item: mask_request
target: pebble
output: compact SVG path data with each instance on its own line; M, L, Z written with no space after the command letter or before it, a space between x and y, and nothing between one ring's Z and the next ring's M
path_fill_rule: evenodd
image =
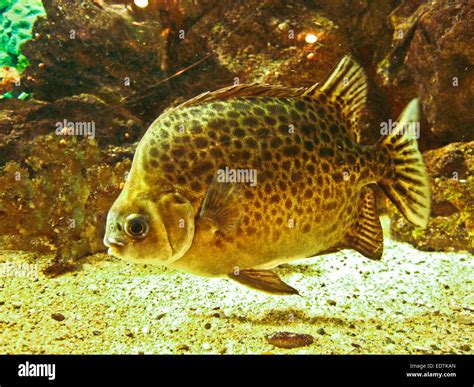
M211 345L207 342L206 342L202 344L202 348L205 350L211 350Z
M90 284L88 287L88 289L94 293L97 293L99 290L98 286L94 284Z
M321 335L325 335L326 333L325 329L323 328L319 328L317 331L317 333Z
M211 328L211 324L210 323L206 323L204 327L206 328L204 329L210 329Z
M22 303L20 302L12 302L12 304L11 304L14 309L20 309L22 305Z
M327 304L331 306L335 306L336 305L336 301L329 299L327 300Z
M55 320L57 321L61 321L65 320L65 316L63 314L59 313L52 313L51 317Z
M302 334L290 332L276 332L265 337L267 342L272 345L276 347L288 349L296 348L311 345L314 341L314 337L308 334Z
M187 351L191 349L190 348L188 345L184 344L178 344L177 346L177 350L183 351Z
M464 351L470 351L471 349L470 345L466 344L462 344L460 347L461 350Z

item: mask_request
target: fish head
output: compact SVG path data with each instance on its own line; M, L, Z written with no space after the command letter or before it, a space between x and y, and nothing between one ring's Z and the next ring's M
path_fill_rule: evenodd
M128 189L124 189L109 211L107 217L106 232L104 238L104 244L109 248L108 253L119 258L135 262L160 264L166 266L182 257L191 247L194 236L195 227L193 206L182 194L175 192L164 192L158 193L151 191L147 191L134 195Z

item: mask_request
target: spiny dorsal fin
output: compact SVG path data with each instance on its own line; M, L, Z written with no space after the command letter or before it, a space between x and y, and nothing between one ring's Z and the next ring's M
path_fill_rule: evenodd
M317 96L323 94L330 100L340 102L342 105L343 113L351 123L353 128L358 127L361 112L365 105L367 94L367 79L363 68L350 56L348 55L343 57L330 74L326 80L322 85L317 84L309 88L303 95Z
M227 87L211 92L205 92L175 107L174 109L182 108L197 105L208 102L224 100L232 98L245 97L293 97L301 95L307 88L291 88L278 86L255 84L240 84Z
M209 186L200 211L199 217L203 219L206 218L213 221L219 231L225 233L236 229L240 220L240 214L239 210L240 206L240 193L239 184L231 183L219 182L216 175Z
M299 295L299 292L294 288L282 281L278 275L272 271L268 270L254 270L250 269L248 270L241 270L238 272L229 274L229 278L230 278L248 287L269 293L279 295Z
M375 194L372 188L366 187L361 194L362 196L358 218L345 237L344 247L354 249L366 257L374 260L378 260L381 258L383 250L383 233L377 211Z

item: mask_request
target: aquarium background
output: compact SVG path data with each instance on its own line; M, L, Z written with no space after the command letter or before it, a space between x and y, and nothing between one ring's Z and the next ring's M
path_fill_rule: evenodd
M472 353L473 318L474 142L474 8L471 1L371 0L302 1L152 0L146 2L74 0L14 1L0 0L0 309L0 353ZM420 145L430 175L433 199L430 222L426 231L413 227L381 196L379 202L386 236L383 260L375 263L350 250L281 266L278 273L301 292L301 297L277 297L259 293L222 279L205 279L159 267L125 263L106 255L103 240L106 214L123 186L137 143L153 120L165 109L205 91L240 83L262 83L295 87L309 86L322 80L340 58L349 52L364 66L370 81L369 98L360 137L365 144L379 140L381 124L395 120L411 98L419 97L422 110ZM67 136L61 127L80 122L92 131L87 135ZM285 339L283 344L271 339L278 331L312 335L312 340Z

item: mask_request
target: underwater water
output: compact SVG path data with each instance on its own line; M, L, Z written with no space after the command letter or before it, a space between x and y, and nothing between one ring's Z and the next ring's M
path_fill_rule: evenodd
M473 6L469 1L337 1L93 0L0 0L0 352L6 354L297 354L460 354L473 352L474 129Z

